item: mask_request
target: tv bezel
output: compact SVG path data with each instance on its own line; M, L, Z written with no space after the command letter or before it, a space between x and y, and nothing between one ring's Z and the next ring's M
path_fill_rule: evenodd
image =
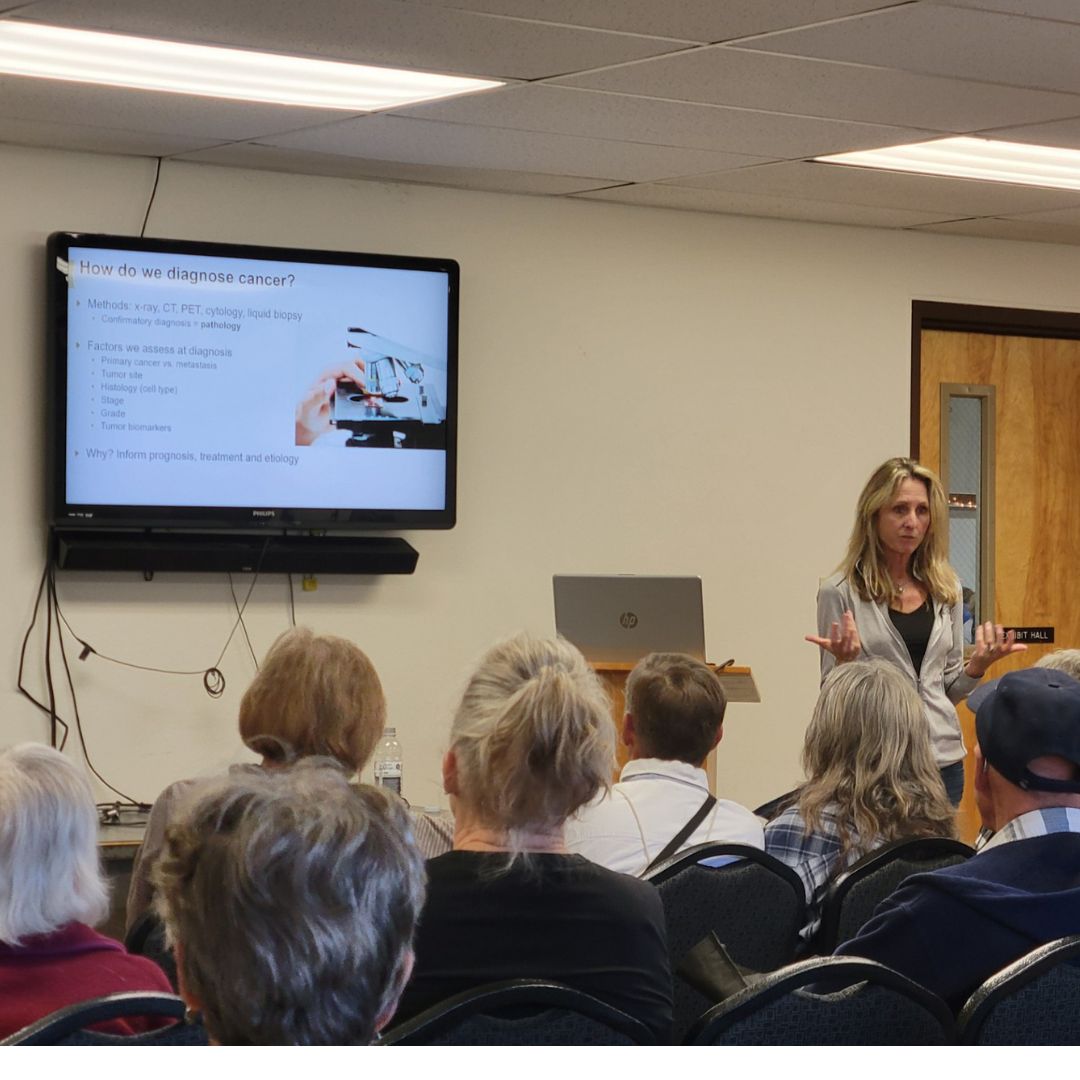
M50 235L47 242L47 352L48 520L50 527L63 529L202 530L217 532L318 531L353 532L393 529L451 529L456 523L456 491L458 380L459 264L451 259L214 242L58 231ZM443 509L325 508L76 504L67 502L68 284L57 260L68 261L71 247L154 252L204 256L408 270L443 273L447 278L447 378L445 470L445 504Z

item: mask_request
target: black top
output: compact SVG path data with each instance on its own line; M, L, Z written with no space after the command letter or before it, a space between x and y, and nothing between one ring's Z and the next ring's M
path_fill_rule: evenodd
M929 596L925 603L913 612L905 613L889 608L889 614L892 621L907 647L914 668L917 674L921 671L921 666L935 620Z
M516 978L549 978L594 996L645 1023L663 1041L670 1040L672 1019L672 986L663 910L658 892L646 882L602 868L577 855L543 854L520 857L506 870L507 854L453 851L428 861L428 897L415 940L416 964L394 1020L402 1021L453 995L485 983Z

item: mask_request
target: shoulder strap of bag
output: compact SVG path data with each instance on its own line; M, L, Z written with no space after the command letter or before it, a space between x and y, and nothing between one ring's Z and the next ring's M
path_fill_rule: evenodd
M680 849L685 842L705 818L717 801L715 796L710 793L695 813L652 861L645 868L639 876L645 875Z

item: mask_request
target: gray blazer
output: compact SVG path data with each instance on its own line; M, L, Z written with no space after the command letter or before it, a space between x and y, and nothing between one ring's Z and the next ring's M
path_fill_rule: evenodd
M840 621L845 609L853 613L862 648L860 659L884 659L894 664L909 677L920 696L929 725L932 744L939 768L963 759L965 753L956 707L980 682L964 673L962 603L934 605L934 621L920 673L915 671L906 645L890 619L886 605L864 601L841 572L821 581L817 597L817 619L819 636L829 636L831 623ZM835 665L834 656L821 649L821 674L822 682Z

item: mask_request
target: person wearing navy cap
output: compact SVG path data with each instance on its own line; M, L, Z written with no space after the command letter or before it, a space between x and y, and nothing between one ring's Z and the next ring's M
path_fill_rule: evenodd
M976 689L968 700L976 715L975 792L984 825L995 833L982 849L966 863L911 877L881 905L857 937L843 944L836 952L876 960L902 972L946 999L957 1011L983 980L1037 946L1080 931L1080 683L1063 672L1048 668L1032 668L1009 673Z

